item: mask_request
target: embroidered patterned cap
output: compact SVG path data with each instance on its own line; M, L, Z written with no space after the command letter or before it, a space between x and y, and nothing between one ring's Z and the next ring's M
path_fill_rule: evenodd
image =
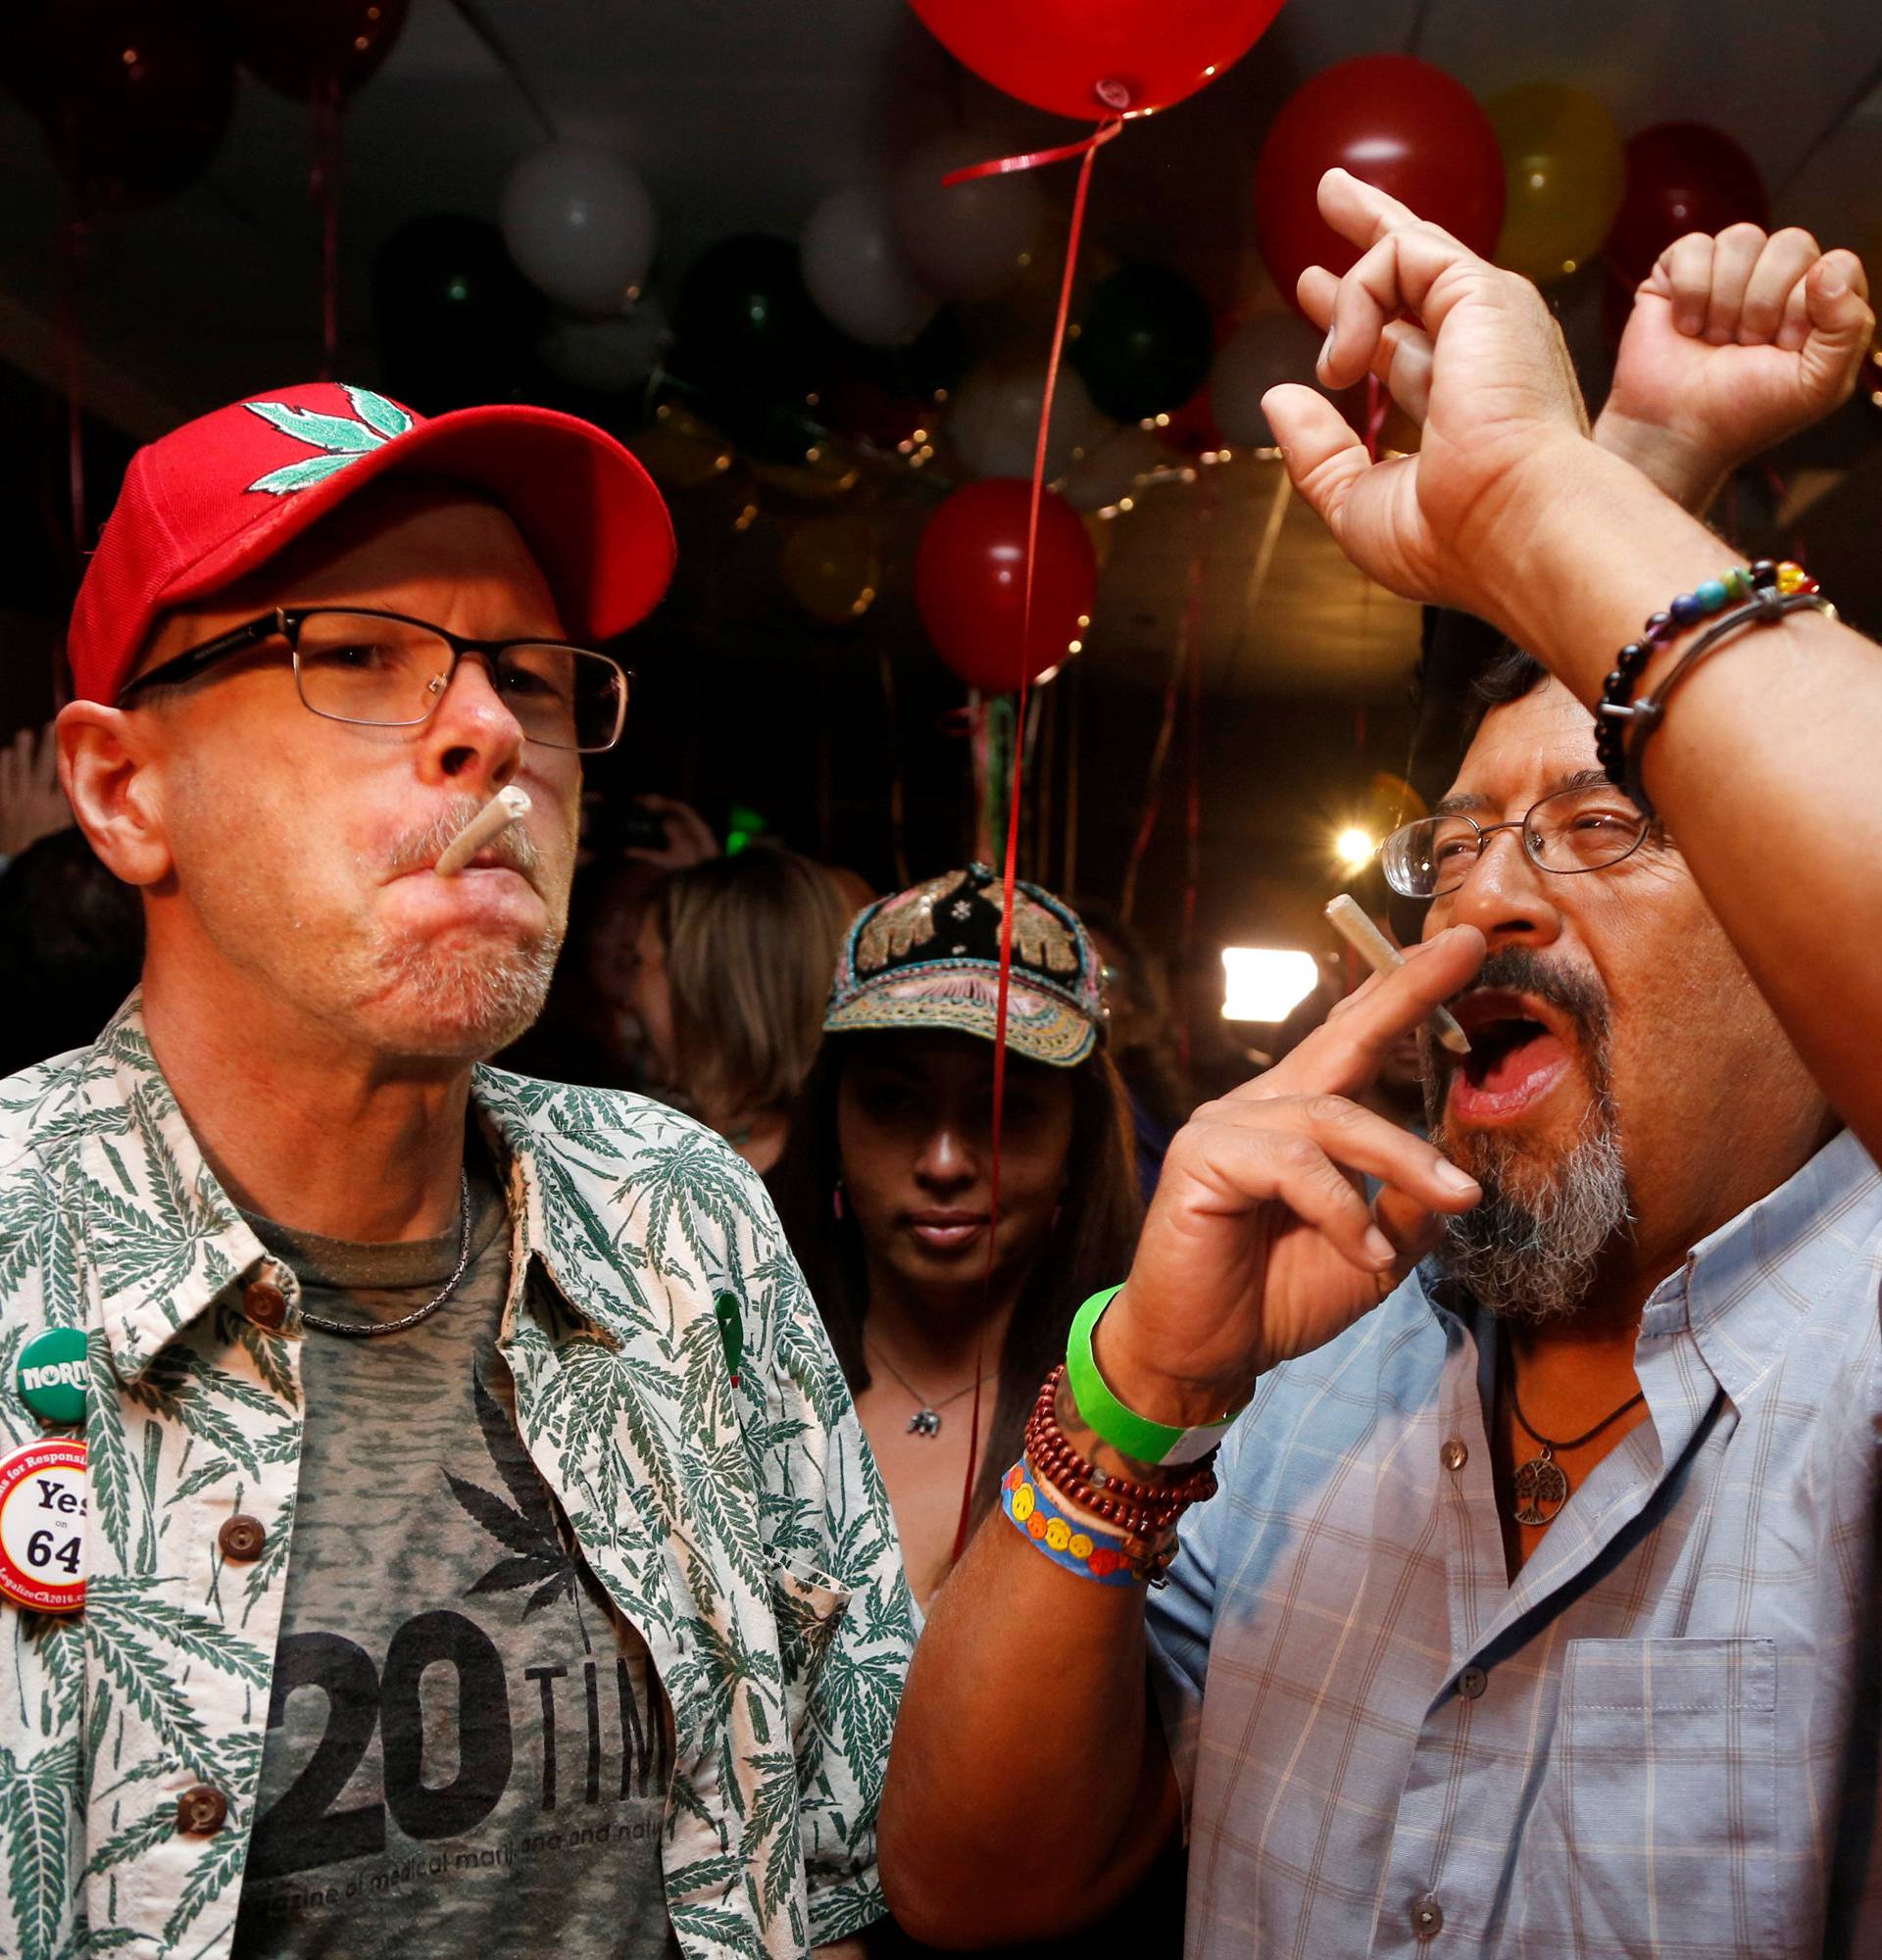
M495 497L515 522L547 575L570 633L603 640L640 621L665 592L675 557L671 523L660 494L633 456L604 432L569 415L519 405L478 406L427 419L368 389L333 382L289 387L224 407L174 430L136 452L78 593L68 638L76 696L111 702L129 675L154 622L167 608L215 592L264 563L338 504L388 470L412 470L464 482Z
M950 1028L993 1041L996 1035L1004 892L1000 874L978 863L942 875L877 902L859 914L846 937L823 1024L827 1032ZM1035 884L1015 882L1007 1029L1008 1050L1044 1063L1069 1067L1083 1060L1103 1037L1107 1026L1100 957L1087 931L1069 907Z

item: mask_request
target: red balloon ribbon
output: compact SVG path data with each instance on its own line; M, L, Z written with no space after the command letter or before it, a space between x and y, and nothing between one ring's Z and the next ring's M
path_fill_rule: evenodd
M1120 133L1123 126L1122 118L1102 122L1091 135L1072 143L964 167L943 175L942 184L950 187L966 181L1040 168L1086 156ZM1075 260L1075 237L1068 249L1067 266Z
M1059 301L1047 366L1031 477L1022 604L1021 649L1029 648L1038 534L1050 426L1093 167L1099 148L1120 131L1121 120L1108 119L1079 143L970 168L965 174L990 174L1079 157L1080 168L1071 210ZM990 1184L986 1286L991 1293L1000 1203L1001 1154L1017 847L1021 815L1022 760L1018 743L1015 746L1003 877L1003 896L990 1134ZM984 1372L978 1348L968 1455L952 1563L963 1555L970 1525ZM1024 728L1030 679L1023 662L1015 722Z

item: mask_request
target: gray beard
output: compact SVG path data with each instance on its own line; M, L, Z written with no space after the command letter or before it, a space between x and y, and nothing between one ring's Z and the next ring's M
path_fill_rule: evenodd
M1553 1167L1539 1166L1509 1137L1476 1135L1455 1144L1439 1132L1432 1140L1480 1182L1485 1198L1471 1212L1450 1218L1436 1256L1446 1271L1493 1315L1535 1322L1558 1321L1577 1312L1588 1302L1604 1252L1632 1227L1634 1215L1611 1109L1600 1101L1589 1107L1581 1138Z
M402 947L388 953L387 963L397 972L405 998L419 1009L424 1033L419 1037L421 1052L488 1057L521 1036L542 1012L561 944L560 934L550 934L534 945L480 963L438 956L433 950Z
M1473 1211L1449 1218L1436 1257L1445 1270L1493 1315L1535 1322L1558 1321L1578 1312L1589 1300L1604 1253L1632 1231L1635 1215L1619 1143L1619 1117L1611 1095L1607 1002L1590 982L1520 948L1493 953L1478 977L1481 987L1508 986L1553 1001L1573 1015L1581 1032L1593 1090L1580 1134L1564 1155L1552 1159L1525 1148L1519 1139L1501 1132L1468 1130L1453 1137L1441 1119L1443 1080L1436 1069L1428 1027L1419 1039L1430 1141L1478 1181L1485 1195Z

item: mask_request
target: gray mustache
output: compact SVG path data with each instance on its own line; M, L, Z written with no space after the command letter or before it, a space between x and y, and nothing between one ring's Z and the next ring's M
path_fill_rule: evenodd
M1606 993L1589 977L1521 948L1503 948L1489 956L1482 968L1459 999L1467 999L1476 992L1503 991L1526 994L1560 1008L1582 1029L1597 1036L1605 1032L1610 1018Z

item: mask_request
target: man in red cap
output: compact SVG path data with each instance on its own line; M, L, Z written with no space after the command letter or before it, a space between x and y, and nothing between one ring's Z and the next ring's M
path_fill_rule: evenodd
M879 1914L873 1816L912 1622L887 1506L835 1364L759 1181L717 1139L655 1104L511 1078L479 1066L535 1016L561 941L576 840L581 757L619 740L629 678L600 648L659 601L674 552L661 498L625 450L570 416L502 406L422 420L369 390L321 383L228 406L138 453L83 585L70 636L76 696L59 721L63 782L98 855L143 895L149 945L143 986L94 1045L0 1088L0 1762L11 1843L0 1950L37 1957L122 1946L218 1956L361 1951L791 1955L850 1936Z

